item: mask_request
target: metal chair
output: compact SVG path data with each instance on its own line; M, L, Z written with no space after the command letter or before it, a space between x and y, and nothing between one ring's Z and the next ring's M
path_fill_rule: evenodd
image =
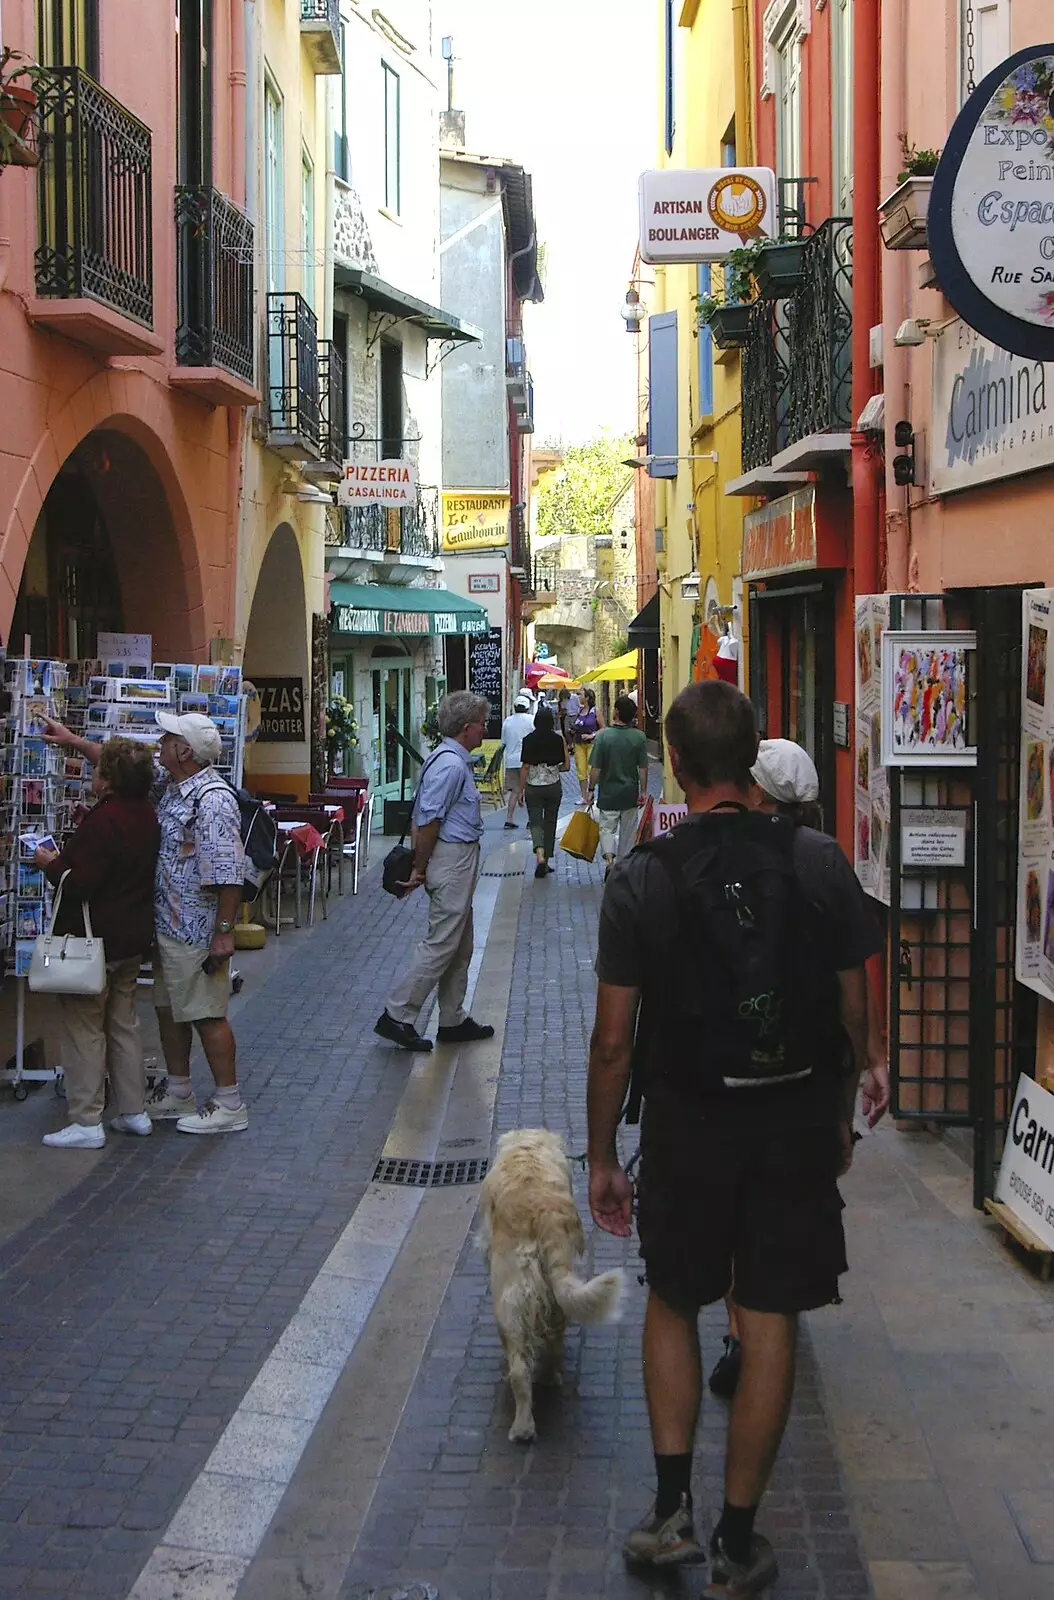
M292 878L292 885L295 891L293 923L298 930L301 924L300 863L296 842L291 838L285 838L279 833L278 863L267 884L265 893L271 898L274 910L274 929L276 938L280 937L282 929L282 907L283 883L288 878Z
M321 883L322 920L328 920L328 887L327 874L319 872L320 862L329 852L333 823L324 810L309 806L283 806L276 810L275 821L281 823L302 823L312 825L320 835L321 843L304 854L297 853L297 872L296 879L298 910L304 870L308 866L309 878L309 896L308 925L313 926L316 896Z
M332 774L326 781L324 796L326 802L344 804L349 794L354 794L360 797L356 818L361 839L357 836L354 842L346 842L351 829L345 825L345 851L357 858L360 848L364 865L368 868L373 821L375 794L370 787L370 779L366 777L348 777ZM312 796L312 802L318 797ZM349 819L346 813L346 825Z
M495 807L500 807L504 801L502 774L504 759L504 747L499 740L484 740L481 749L484 760L482 765L475 770L473 775L477 789L482 798L487 798Z

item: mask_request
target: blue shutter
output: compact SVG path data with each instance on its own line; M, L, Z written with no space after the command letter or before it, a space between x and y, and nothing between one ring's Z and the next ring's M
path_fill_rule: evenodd
M699 393L698 420L712 415L714 394L713 355L712 333L708 325L698 329L699 365ZM711 268L709 264L699 264L697 270L697 290L700 297L710 296L711 291Z
M652 478L675 478L678 471L678 401L677 312L673 311L649 317L649 400L648 455L671 458L652 462L647 470Z
M675 37L674 0L665 0L665 37L664 41L665 95L664 116L665 148L667 155L672 154L675 136L675 86L674 79Z

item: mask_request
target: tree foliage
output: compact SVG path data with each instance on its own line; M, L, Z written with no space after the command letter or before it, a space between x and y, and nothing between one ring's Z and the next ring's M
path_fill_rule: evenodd
M562 466L542 477L538 487L537 532L539 536L604 534L611 531L610 504L626 482L628 469L621 462L635 453L630 439L603 436L588 443L567 448Z

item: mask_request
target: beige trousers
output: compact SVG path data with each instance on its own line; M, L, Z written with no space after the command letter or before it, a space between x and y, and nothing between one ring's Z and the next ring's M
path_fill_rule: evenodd
M473 947L472 901L479 869L480 844L439 841L435 846L429 862L425 886L429 901L428 931L415 950L410 967L395 985L386 1005L389 1015L401 1023L415 1023L428 994L438 985L440 1027L455 1027L465 1019L464 1002Z
M138 957L107 963L107 987L101 995L57 995L60 1062L65 1071L69 1121L86 1126L101 1124L107 1073L110 1077L112 1110L118 1115L139 1115L145 1110L145 1079L143 1050L135 1004L140 961Z
M640 814L637 808L621 810L599 810L600 850L603 857L616 856L619 860L632 849L637 826Z

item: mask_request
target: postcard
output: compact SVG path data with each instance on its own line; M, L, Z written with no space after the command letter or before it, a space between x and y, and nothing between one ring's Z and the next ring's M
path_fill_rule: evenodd
M35 939L43 932L44 908L42 901L19 901L16 910L15 926L17 939Z
M172 684L167 680L159 680L148 678L129 678L116 684L116 698L119 704L130 701L149 701L160 706L167 705L171 703Z
M27 977L30 971L35 944L34 939L18 939L15 945L15 960L14 969L16 977Z
M242 682L242 667L235 665L226 665L221 667L217 692L226 695L240 695Z
M196 669L194 665L184 664L176 664L171 675L174 689L177 694L194 691Z
M208 708L209 698L207 694L197 693L181 693L179 702L181 715L190 712L208 715Z

